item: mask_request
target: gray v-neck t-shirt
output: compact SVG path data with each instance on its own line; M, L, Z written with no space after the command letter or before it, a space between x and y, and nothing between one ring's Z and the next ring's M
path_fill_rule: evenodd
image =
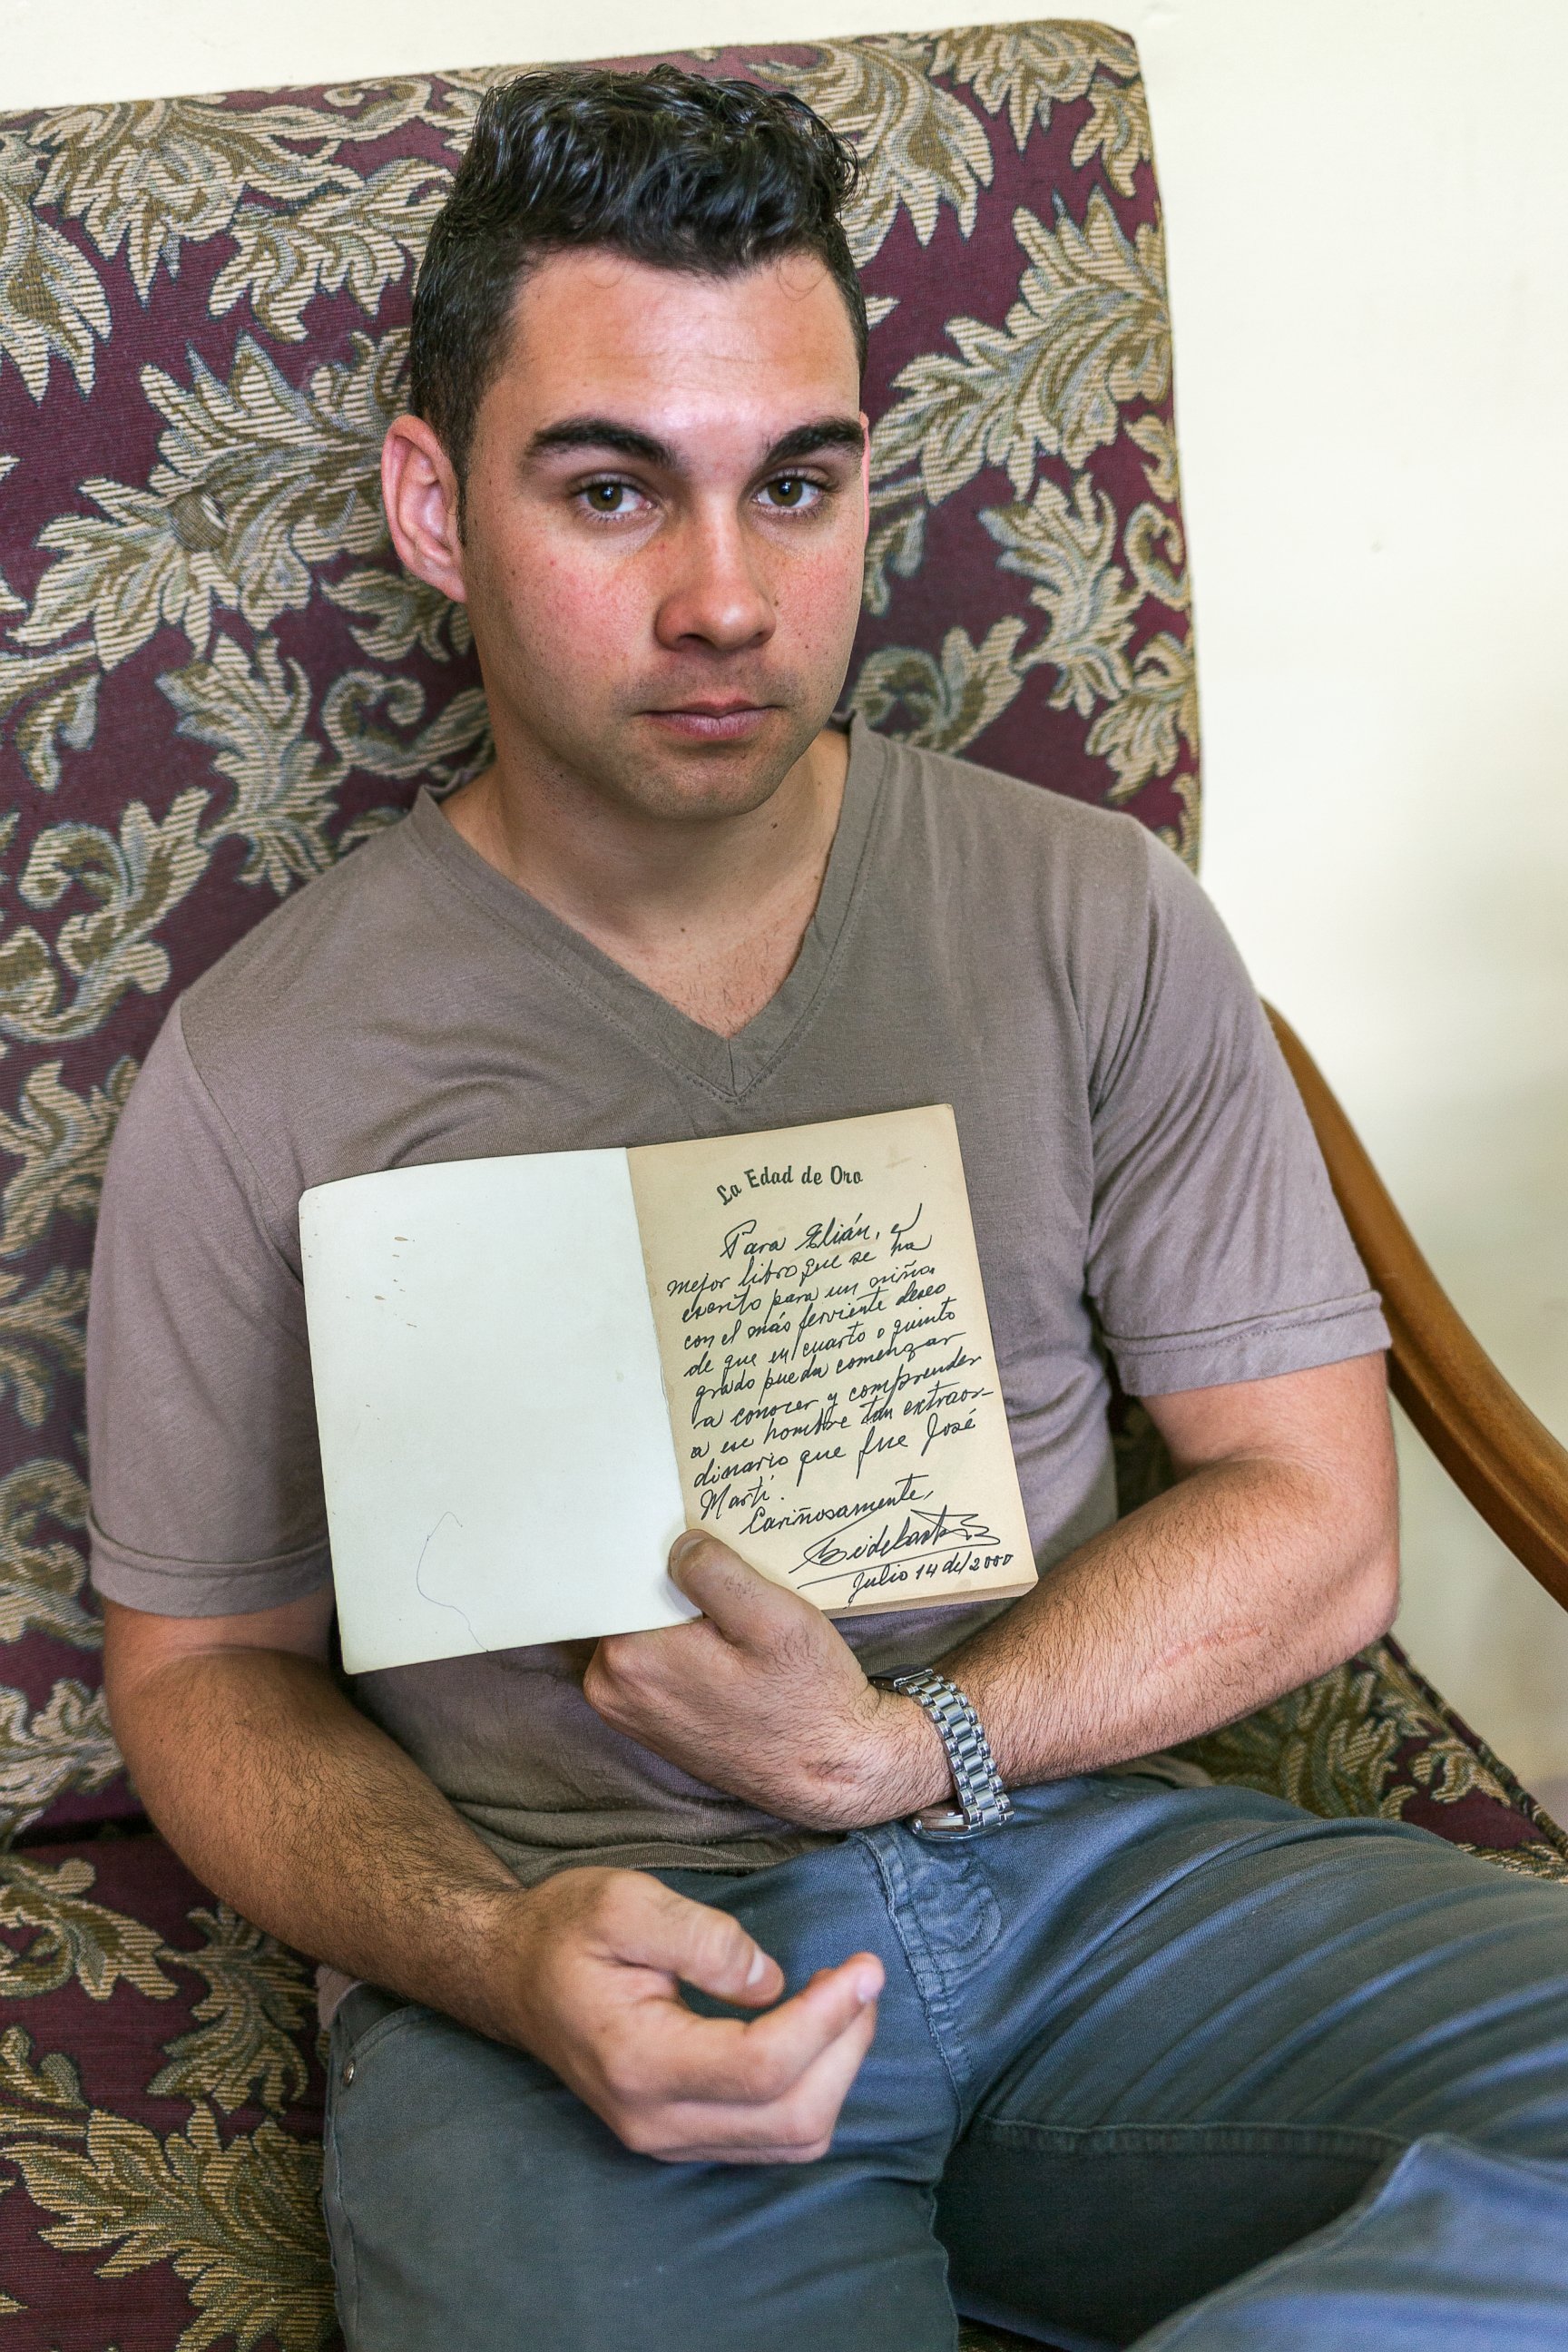
M88 1337L93 1580L127 1606L183 1617L260 1611L310 1593L331 1575L300 1273L298 1201L309 1186L372 1171L455 1159L658 1142L937 1103L954 1107L1023 1498L1043 1570L1114 1517L1108 1358L1128 1392L1146 1395L1279 1375L1382 1349L1387 1332L1331 1195L1301 1108L1236 952L1204 895L1173 854L1133 820L879 737L856 722L841 815L817 907L792 971L771 1003L728 1041L683 1015L477 856L430 798L272 913L179 1000L146 1062L113 1142L104 1190ZM582 1696L588 1643L454 1659L355 1677L351 1691L526 1882L567 1861L741 1868L777 1861L816 1839L706 1785L603 1724ZM843 1627L869 1672L932 1661L996 1610L984 1603L879 1615ZM429 1396L430 1444L441 1444L443 1398Z

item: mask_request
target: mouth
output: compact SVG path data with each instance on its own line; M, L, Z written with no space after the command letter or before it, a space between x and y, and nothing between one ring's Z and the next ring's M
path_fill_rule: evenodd
M744 740L755 732L770 716L773 707L737 698L696 699L679 707L648 710L644 713L660 730L689 741L730 741Z

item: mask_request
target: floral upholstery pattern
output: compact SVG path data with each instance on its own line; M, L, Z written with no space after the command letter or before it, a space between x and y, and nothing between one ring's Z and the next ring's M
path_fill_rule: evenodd
M401 400L412 272L485 87L514 68L327 88L70 108L0 118L0 1832L18 1843L0 1858L0 2309L17 2352L315 2351L336 2341L317 2201L321 2079L308 1970L204 1892L140 1822L102 1709L98 1622L85 1583L82 1344L92 1217L112 1124L172 997L287 893L406 807L419 783L455 783L485 759L486 715L464 614L400 573L379 509L376 452ZM1199 723L1174 431L1162 221L1144 96L1132 42L1098 23L1050 23L708 53L680 62L796 90L858 144L866 167L851 232L870 300L873 532L847 699L881 727L1138 815L1196 860ZM1214 1774L1277 1789L1317 1811L1403 1815L1521 1867L1568 1877L1568 1843L1389 1645L1194 1750Z
M71 1846L30 1846L0 1857L0 2311L7 2342L22 2352L201 2352L209 2346L277 2345L281 2352L312 2352L335 2341L328 2259L320 2211L321 2088L312 1972L199 1888L160 1840L146 1832Z

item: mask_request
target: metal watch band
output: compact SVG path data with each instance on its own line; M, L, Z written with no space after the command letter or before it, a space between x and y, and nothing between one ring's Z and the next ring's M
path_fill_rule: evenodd
M1002 1825L1014 1818L1014 1810L999 1775L978 1716L965 1695L942 1674L929 1668L887 1678L887 1686L915 1699L932 1722L948 1755L963 1830L973 1831Z

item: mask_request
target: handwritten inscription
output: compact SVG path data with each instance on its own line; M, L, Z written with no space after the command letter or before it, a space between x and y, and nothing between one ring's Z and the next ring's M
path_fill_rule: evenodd
M726 1217L703 1263L665 1276L664 1294L679 1332L679 1373L669 1402L690 1463L689 1482L702 1519L740 1550L784 1558L790 1582L832 1610L871 1601L916 1606L970 1580L994 1582L1017 1559L1016 1550L962 1494L975 1484L974 1438L983 1405L996 1395L987 1346L947 1271L924 1198L913 1196L894 1213L858 1207L858 1170L834 1163L748 1168L716 1189ZM813 1197L825 1174L838 1201Z

